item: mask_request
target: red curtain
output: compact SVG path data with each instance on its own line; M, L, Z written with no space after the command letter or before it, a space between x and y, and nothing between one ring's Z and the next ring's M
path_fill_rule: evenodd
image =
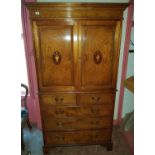
M37 92L38 90L36 78L36 73L34 57L34 53L33 42L32 38L31 27L30 23L28 10L26 8L24 4L24 2L35 2L35 0L22 0L21 5L21 15L23 31L23 37L24 41L25 53L27 68L28 77L29 87L29 95L30 93L28 100L29 118L31 123L33 123L37 124L37 127L41 129L41 119L40 115L39 102Z

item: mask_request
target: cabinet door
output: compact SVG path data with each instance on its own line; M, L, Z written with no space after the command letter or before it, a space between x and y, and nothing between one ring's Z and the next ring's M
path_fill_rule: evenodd
M69 22L47 21L38 21L33 23L34 38L35 42L36 50L36 58L38 75L39 86L40 90L55 90L53 91L60 90L70 90L74 89L75 85L75 55L74 36L76 33L75 26L73 22Z
M111 88L115 87L117 71L118 59L119 51L120 31L121 23L116 21L84 21L80 22L80 29L79 33L80 39L79 37L80 45L80 55L81 67L80 65L81 71L81 88L84 89L98 89Z

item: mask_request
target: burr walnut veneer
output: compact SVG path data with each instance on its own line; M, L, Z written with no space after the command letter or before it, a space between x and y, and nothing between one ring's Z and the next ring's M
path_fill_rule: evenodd
M108 150L112 150L112 132L113 116L115 97L117 73L120 47L122 21L123 11L128 4L82 3L26 3L26 5L29 10L33 34L35 56L37 73L38 87L38 91L42 121L44 142L44 152L47 153L49 149L55 146L65 146L91 144L98 144L106 146Z

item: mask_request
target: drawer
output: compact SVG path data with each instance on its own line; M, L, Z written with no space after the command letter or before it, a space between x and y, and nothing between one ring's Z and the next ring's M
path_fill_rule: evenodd
M99 143L103 143L111 139L111 129L106 129L102 130L91 130L83 131L67 132L44 132L44 140L46 145L59 145L76 144L86 144Z
M47 105L72 105L70 104L75 105L76 103L76 95L74 94L52 94L50 95L41 95L40 98L42 104Z
M48 119L49 118L43 119L44 130L48 131L53 130L61 131L66 130L78 130L91 129L95 129L108 128L112 126L112 117L104 117L100 118L76 118L60 119L61 118L53 119L54 118Z
M111 104L106 104L104 105L88 106L76 106L72 107L62 106L57 107L51 106L45 107L45 106L41 108L42 112L42 116L46 118L58 118L75 117L91 117L108 116L113 116L113 106L115 105Z
M91 93L89 94L79 94L78 97L78 103L81 104L100 104L109 103L113 103L114 101L114 94L110 93Z

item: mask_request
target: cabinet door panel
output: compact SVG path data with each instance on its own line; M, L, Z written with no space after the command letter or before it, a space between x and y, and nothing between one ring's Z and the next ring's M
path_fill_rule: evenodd
M49 23L45 23L38 22L36 27L37 31L36 37L38 37L38 46L37 50L38 54L37 62L39 75L39 83L40 89L53 88L53 90L59 89L69 89L74 87L74 80L75 82L74 75L74 44L73 46L74 39L73 35L74 31L74 26L72 25L63 24L59 23L58 25L54 25Z
M82 21L80 25L81 40L80 44L81 54L81 84L83 89L91 89L89 88L95 89L99 88L100 89L107 87L105 88L111 88L113 83L114 78L113 77L113 69L114 61L119 61L115 58L117 53L115 49L115 45L118 44L117 40L115 39L116 35L116 22L114 21Z

